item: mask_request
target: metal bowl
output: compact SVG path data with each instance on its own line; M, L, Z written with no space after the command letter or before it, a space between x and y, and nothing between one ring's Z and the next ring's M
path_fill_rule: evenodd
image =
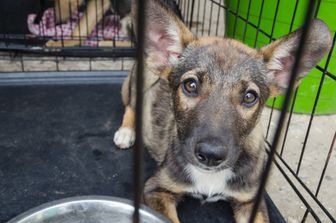
M63 199L47 203L32 209L24 213L9 221L8 223L131 223L134 209L131 201L115 197L99 196L84 196L82 197L75 197ZM142 205L140 209L141 223L168 223L169 221L162 216L151 209Z

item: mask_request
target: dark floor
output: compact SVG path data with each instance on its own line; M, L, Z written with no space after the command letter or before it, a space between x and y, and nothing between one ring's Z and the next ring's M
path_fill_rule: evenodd
M0 87L0 94L0 218L0 222L5 222L17 215L40 204L57 199L79 195L109 195L132 199L132 150L118 150L113 143L112 137L120 122L123 110L120 98L120 84L104 85L78 85L56 86L32 86ZM208 203L202 206L199 201L189 198L181 203L178 210L182 222L196 223L201 222L233 222L231 210L226 202ZM155 166L154 162L146 154L146 178L152 173Z

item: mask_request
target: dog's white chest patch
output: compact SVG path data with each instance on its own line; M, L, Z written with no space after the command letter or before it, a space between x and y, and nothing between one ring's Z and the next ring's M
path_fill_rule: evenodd
M186 170L187 170L192 181L193 185L186 190L192 194L199 194L207 196L209 201L217 200L225 198L227 181L233 176L233 172L229 169L227 169L217 172L213 172L202 170L194 166L189 164ZM210 199L215 197L217 199Z

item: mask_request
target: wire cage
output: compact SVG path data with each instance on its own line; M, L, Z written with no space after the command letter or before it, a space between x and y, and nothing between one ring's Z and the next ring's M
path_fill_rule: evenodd
M25 210L44 202L70 195L88 194L98 192L106 195L115 194L134 199L135 213L133 222L139 222L139 213L144 177L148 175L148 164L143 161L144 151L141 139L136 139L134 153L135 160L122 169L129 172L123 176L105 170L110 164L104 161L102 153L107 153L106 157L117 156L119 160L113 167L117 169L125 163L125 159L131 160L132 152L127 151L124 156L113 154L99 147L110 148L111 135L116 121L101 123L93 118L100 116L105 117L105 121L112 119L121 120L122 110L112 109L106 110L106 106L121 107L121 102L108 102L107 97L117 98L121 82L132 67L135 58L138 62L137 92L142 92L143 52L144 34L143 29L139 28L139 32L134 34L128 19L131 6L118 6L118 0L86 0L52 1L48 0L32 1L5 0L0 2L0 93L0 114L5 114L0 120L0 124L7 127L7 132L0 132L0 147L3 154L7 154L0 164L0 176L4 176L2 182L1 201L5 208L0 208L0 221L4 222ZM261 181L251 219L255 218L256 208L262 197L265 186L269 199L268 203L272 222L336 222L335 195L333 188L336 177L333 171L336 161L334 152L336 137L336 119L332 111L320 112L322 100L331 106L336 101L335 88L336 83L334 50L336 29L326 16L336 9L336 3L327 1L294 1L278 0L274 1L256 0L243 1L223 0L166 0L166 4L176 13L196 36L217 36L237 39L256 49L273 41L303 25L303 32L292 73L289 90L284 97L269 99L262 117L265 127L265 148L269 156ZM43 188L54 188L43 180L40 185L30 186L33 191L38 188L41 192L18 193L11 185L16 184L27 175L36 173L32 170L25 175L18 175L15 165L24 165L26 161L38 163L42 161L31 158L34 154L22 155L22 160L10 160L20 156L9 150L15 147L17 137L15 133L22 134L22 140L31 141L41 147L52 147L51 143L58 140L44 134L55 134L62 138L62 132L49 132L42 128L33 128L31 122L50 128L73 120L82 121L77 115L87 119L82 126L78 124L68 127L69 135L76 138L76 142L68 141L65 135L62 143L74 147L89 148L96 160L103 160L101 165L93 162L84 163L79 159L80 167L68 166L68 168L79 168L84 178L91 178L102 184L100 188L93 182L81 179L83 184L89 184L83 189L68 189L62 184L45 177L58 186L62 185L65 192L46 193ZM293 89L295 76L305 44L305 36L309 29L310 21L314 18L321 18L330 26L333 36L332 46L324 60L315 67L309 76L314 76L315 80L312 93L308 98L309 104L303 115L297 115L297 108L304 98L300 97L305 90L300 87ZM112 192L106 187L113 187L113 177L127 181L127 187L132 189L133 195L128 192ZM50 122L40 121L33 115L40 110L51 112ZM78 112L76 116L66 114L66 110L59 110L58 106L69 106L79 102L72 112ZM136 132L141 135L141 109L137 109L136 118ZM222 210L210 205L208 212L212 215L220 215ZM145 1L139 1L139 18L143 18L145 7ZM184 222L200 222L190 217L202 208L191 214L182 216ZM83 94L90 104L76 101L79 94ZM56 176L62 177L58 169L61 162L51 170ZM137 95L137 107L141 107L143 95ZM24 206L14 206L21 199L28 199ZM194 203L181 207L182 211L193 208ZM65 183L71 186L76 185L67 177ZM138 19L138 27L143 27L144 23L143 19ZM100 168L100 171L90 173L89 168ZM16 119L21 120L24 124L13 125ZM208 222L217 222L219 218L208 218ZM18 128L27 131L34 129L35 133L21 132ZM20 113L21 109L27 112L27 118ZM39 134L47 138L43 142L39 138ZM88 9L91 5L93 10L89 16ZM84 114L80 112L83 107L87 108ZM63 17L69 21L58 22ZM48 170L51 166L40 164ZM22 190L29 186L23 183ZM56 114L65 112L64 117ZM12 198L6 205L5 199ZM70 16L66 16L63 12L69 12ZM75 87L68 88L63 85L70 85ZM101 174L102 180L95 175ZM63 98L67 103L63 102L58 98ZM42 100L44 104L39 104L38 100ZM93 128L89 132L84 128ZM42 85L39 92L37 85ZM21 167L23 172L28 167ZM35 168L41 167L32 163ZM325 99L324 95L332 95ZM65 158L60 153L59 158ZM16 153L23 152L18 149Z

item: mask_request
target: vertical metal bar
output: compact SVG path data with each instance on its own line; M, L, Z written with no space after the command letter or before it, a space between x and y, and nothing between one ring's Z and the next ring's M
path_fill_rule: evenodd
M317 18L318 14L320 8L321 0L318 0L315 12L314 17L315 18Z
M291 120L295 104L299 87L298 85L298 87L295 91L290 108L290 111L286 126L286 127L282 144L280 152L280 156L284 155L283 154L286 142L288 133ZM292 31L296 14L298 7L298 0L296 0L292 17L290 26L289 31L290 32Z
M280 152L280 156L284 155L283 154L283 153L285 146L287 138L288 133L291 120L295 104L296 100L299 87L299 85L297 89L295 89L295 90L292 102L290 108L289 116L286 124L286 127L283 140Z
M144 43L146 24L145 19L146 0L138 0L137 9L137 39L136 54L137 62L136 73L137 71L136 80L136 130L136 136L134 152L134 206L133 223L140 223L139 207L140 209L141 196L143 189L143 165L144 167L143 158L143 153L144 149L142 135L142 127L143 100L144 60Z
M291 32L293 28L294 22L296 15L298 6L299 0L296 0L296 2L293 13L290 26L289 32Z
M79 46L82 46L82 43L81 38L82 40L81 35L81 28L82 28L80 24L80 16L78 12L77 14L77 18L78 22L77 27L78 25L79 36L75 37L78 38L79 42ZM79 5L79 0L77 0L77 8L79 8L80 4Z
M190 30L192 28L193 20L194 10L195 0L192 0L190 16L189 26Z
M60 70L59 67L59 59L56 55L55 59L56 63L56 70L59 71ZM65 58L64 57L64 59L65 59Z
M331 155L332 152L335 144L336 138L336 133L335 131L333 138L331 145L330 145L326 160L321 174L317 188L315 194L316 198L318 196L320 189L322 183L324 178L325 172L328 166ZM301 221L301 223L303 223L305 222L308 215L308 209L306 209L306 210L303 217Z
M116 39L117 38L113 37L112 42L112 46L115 47L116 47ZM113 26L113 32L116 33L116 31L117 27L115 26ZM111 5L116 5L116 3L117 5L116 0L113 0L113 4Z
M84 16L85 14L86 13L85 20L86 18L86 24L85 22L86 28L86 36L84 36L83 42L88 39L89 33L89 22L88 13L89 12L84 12Z
M90 54L89 59L89 71L92 71L92 57Z
M273 39L274 31L277 17L279 9L280 1L281 0L277 0L277 6L276 4L275 14L273 19L271 31L270 38L270 43Z
M43 14L42 10L43 11L45 7L44 6L44 1L42 0L37 1L39 2L39 13L35 16L39 17L42 14L41 18L39 20L39 31L41 34L43 40L45 39L44 32L43 23L42 16L43 18ZM36 17L35 19L34 23L36 21Z
M266 136L265 138L268 139L269 132L272 119L274 108L275 103L276 99L277 98L273 98L273 100L270 114L268 122Z
M186 25L188 22L189 17L190 19L189 14L190 6L189 8L190 4L190 0L187 0L187 7L186 11L187 9L186 13L185 17L186 17L185 21Z
M102 19L101 27L102 31L102 40L105 40L105 34L104 36L105 32L104 34L105 23L106 13L105 15L104 9L105 1L107 0L102 0L101 3L101 12L103 16Z
M64 46L64 39L62 26L60 26L61 36L61 41L63 48ZM61 7L59 7L59 13L58 11L59 15L60 20L62 20L62 16ZM54 26L55 30L57 30L56 23L55 24L55 28ZM61 1L62 0L59 0L59 5Z
M249 219L249 223L253 223L257 213L258 208L264 192L264 188L266 184L269 173L275 152L281 135L281 132L286 115L291 96L292 90L294 86L297 74L301 60L304 50L307 35L309 31L311 20L313 16L314 6L314 0L310 0L304 24L302 30L301 38L299 44L296 54L294 64L292 69L287 91L285 97L282 110L278 121L278 125L276 130L274 136L270 150L268 159L266 163L265 168L262 174L259 188L256 196L255 201L251 215Z
M97 0L95 0L95 14L96 12L95 20L96 28L95 26L96 30L96 38L97 46L95 47L99 48L99 26L97 25L99 21L98 20L98 4Z
M187 7L186 5L187 1L185 0L183 2L183 13L182 17L183 15L183 20L186 21L187 19L186 11Z
M197 21L196 30L196 36L198 36L198 31L199 21L200 7L200 0L198 0L197 13L197 19L196 23Z
M59 60L57 56L55 56L55 62L56 70L59 71ZM58 35L57 35L58 33L56 27L56 20L55 23L55 27L54 25L55 31L55 37L56 39ZM56 11L56 7L55 6L53 10L54 12L54 17L56 18L57 13L60 13ZM60 6L60 1L62 0L54 0L59 2L58 3ZM61 12L60 14L60 20L61 18ZM62 43L63 46L63 41ZM60 40L62 41L64 40Z
M302 162L303 157L306 147L312 123L316 109L319 98L324 81L325 77L325 72L323 72L323 74L321 78L319 86L315 99L308 126L304 140L302 149L301 151L299 160L296 172L296 174L299 174L300 169ZM329 64L333 50L334 50L335 40L335 35L334 33L333 44L332 42L332 47L328 55L324 70L326 71L329 65Z
M25 70L24 62L22 53L20 56L19 54L21 61L21 71L24 72Z
M202 26L202 35L204 35L204 28L205 20L206 6L207 1L204 0L203 11Z
M228 15L229 9L230 8L226 7L226 0L223 0L223 19L224 23L223 36L226 37L228 26Z
M222 7L220 6L222 2L222 0L220 0L218 7L217 20L216 24L216 28L215 35L218 36L218 30L219 26L220 14Z
M55 19L56 19L56 15L59 13L56 11L56 7L54 7L53 10ZM57 32L58 34L56 27L56 20L55 22L55 27L54 25L55 33L55 39L57 36ZM60 4L60 0L59 0L55 0L55 5L56 3L56 1L58 1L58 4Z
M259 14L257 27L255 39L254 44L254 48L256 47L258 39L260 26L261 24L262 15L264 6L264 0L262 0L261 6Z
M322 184L324 178L325 172L328 166L332 151L333 151L335 145L336 137L336 132L335 132L332 142L330 146L329 150L325 164L323 168L322 174L321 174L317 188L315 195L316 196L318 196L321 184Z
M75 7L75 5L72 6L71 1L69 1L69 12L68 12L70 16L69 17L71 30L73 26L72 16L71 11L72 13L71 8L71 7ZM73 32L71 32L71 36L70 39L73 40L74 39ZM78 9L77 7L77 11L78 13Z
M211 31L212 20L213 8L213 1L211 1L210 13L209 22L209 26L208 35L210 35Z
M28 43L26 34L23 34L24 44L26 48L28 47ZM23 8L20 9L23 10ZM22 12L21 12L22 14L24 13Z
M239 11L240 5L240 0L238 0L236 11L235 14L236 12L234 24L233 38L235 38L237 27L237 23Z
M45 32L43 21L43 20L41 17L40 24L42 24L41 28L42 30L42 38L44 41L47 37L47 36ZM40 5L41 3L40 10L42 10L43 12L41 12L42 14L42 18L44 14L44 13L44 11L46 8L45 3L46 5L45 0L40 0Z
M252 0L249 0L247 15L245 22L245 24L243 36L243 42L245 42L247 30L247 26L250 14L251 8L251 4Z

